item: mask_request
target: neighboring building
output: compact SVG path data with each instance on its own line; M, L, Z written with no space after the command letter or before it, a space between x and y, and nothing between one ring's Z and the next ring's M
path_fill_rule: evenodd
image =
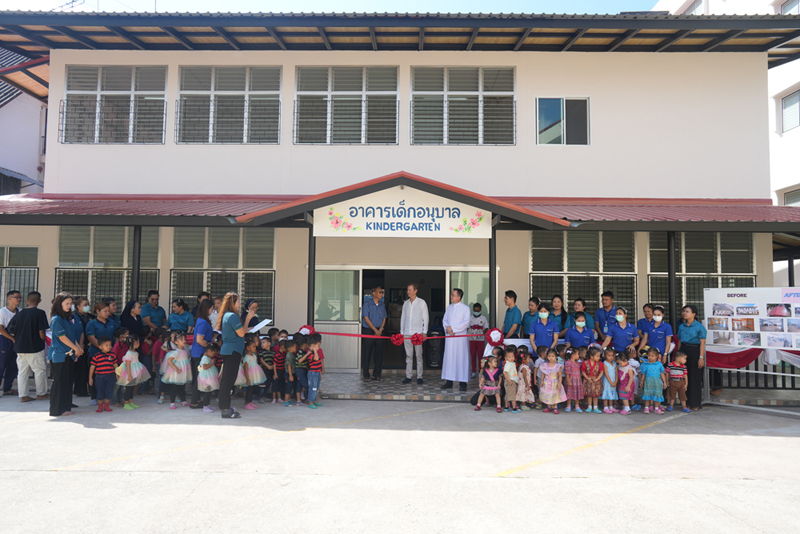
M584 297L593 308L607 289L635 315L647 301L669 303L668 241L675 238L677 292L673 302L702 302L704 287L773 286L771 233L791 230L800 224L800 209L774 207L770 201L768 115L766 111L768 58L784 51L767 46L800 29L800 17L722 17L515 15L218 15L32 13L0 12L0 37L6 45L35 57L49 55L50 104L47 170L44 195L0 199L0 223L16 227L3 232L0 247L37 247L38 285L47 302L57 290L125 300L132 294L133 258L141 227L140 296L152 287L160 288L163 302L207 290L216 295L234 288L260 301L259 314L290 330L312 319L325 331L357 332L361 298L374 284L385 286L391 314L409 281L421 282L433 323L444 310L450 288L464 288L465 299L502 313L502 290L515 289L523 309L529 295ZM357 369L357 343L331 340L328 369Z
M800 206L800 171L797 160L800 153L800 63L791 61L791 56L784 57L776 53L770 63L768 74L769 130L771 190L773 199L777 205ZM696 0L692 1L672 0L660 0L652 10L669 12L674 15L692 14L701 15L800 15L800 0ZM789 285L787 255L800 259L800 231L775 234L773 238L775 248L774 283L778 286ZM788 54L800 51L800 31L787 32L786 42L780 45L780 49ZM796 262L794 280L800 283L800 262Z

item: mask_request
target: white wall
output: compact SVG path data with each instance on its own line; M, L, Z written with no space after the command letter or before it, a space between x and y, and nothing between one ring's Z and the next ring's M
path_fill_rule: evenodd
M45 106L40 102L25 94L21 94L0 109L0 166L7 169L23 174L27 177L41 182L43 176L37 169L41 163L39 158L41 129L41 117ZM40 186L32 186L21 191L27 193L42 191ZM24 182L21 184L24 188L28 183Z
M67 64L168 65L166 146L59 145L56 134L48 137L47 193L225 193L302 194L315 193L402 170L487 194L517 196L676 197L676 190L686 197L768 198L768 120L762 103L767 99L766 54L709 53L705 54L440 52L137 52L54 50L51 59L51 110L63 97L64 77ZM409 146L410 70L411 65L517 66L517 145L512 147ZM292 146L292 123L295 66L320 65L399 65L400 146ZM280 146L175 145L174 135L179 66L192 64L217 65L282 65L282 133ZM535 98L542 96L590 96L591 146L536 146ZM58 132L58 113L50 113L49 132Z

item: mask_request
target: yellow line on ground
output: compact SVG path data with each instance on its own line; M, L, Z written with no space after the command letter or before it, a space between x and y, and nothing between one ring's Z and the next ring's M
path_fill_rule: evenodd
M321 429L354 424L409 415L429 412L461 406L461 404L449 404L451 405L412 411L402 412L380 416L340 422L336 422L318 426L306 427L285 431L274 431L249 437L218 441L198 444L158 451L120 457L61 468L52 469L56 471L74 470L92 466L101 465L132 459L166 454L213 446L259 439L270 436L277 435L282 435L300 432L308 430Z
M565 457L623 437L676 419L685 415L685 413L680 413L648 423L644 425L627 430L590 443L586 444L543 458L539 459L523 465L492 475L494 477L506 477L551 461Z

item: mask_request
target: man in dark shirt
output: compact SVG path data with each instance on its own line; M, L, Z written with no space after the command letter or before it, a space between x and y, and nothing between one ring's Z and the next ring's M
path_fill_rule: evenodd
M14 350L17 355L18 377L18 388L20 401L24 403L34 400L48 399L45 350L45 333L48 327L47 316L43 310L37 309L42 297L38 291L32 291L27 296L27 307L16 314L9 325L11 331L14 338ZM35 399L28 395L30 372L34 374L37 395Z

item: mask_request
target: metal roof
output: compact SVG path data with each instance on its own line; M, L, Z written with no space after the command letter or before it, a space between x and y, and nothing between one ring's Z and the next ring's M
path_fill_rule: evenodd
M25 57L8 50L0 48L0 68L11 66L25 62L28 58ZM15 98L21 93L21 91L10 85L1 81L0 82L0 107L1 107Z
M34 179L29 178L28 176L6 168L0 167L0 174L15 178L21 181L35 185L43 186L44 184Z
M800 15L722 16L668 15L655 12L611 15L533 14L408 13L95 13L0 11L0 40L7 48L30 57L46 56L50 49L145 50L442 50L622 52L768 52L770 67L800 58Z
M46 103L49 91L49 56L31 60L31 59L0 48L1 52L7 52L16 58L7 65L0 64L0 86L13 88L14 92L12 98L16 97L20 92L24 93ZM0 87L0 96L3 91ZM4 102L0 101L0 107Z

